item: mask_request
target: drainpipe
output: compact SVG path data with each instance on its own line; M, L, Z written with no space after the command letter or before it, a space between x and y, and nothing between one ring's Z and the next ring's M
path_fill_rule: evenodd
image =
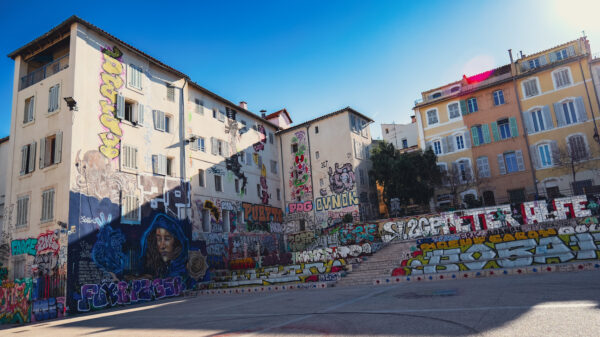
M516 70L516 66L513 61L512 50L510 49L508 50L511 66L511 71L513 86L520 116L522 131L523 129L523 136L525 140L526 144L528 157L531 170L532 177L534 184L536 199L539 197L538 182L537 184L536 172L533 163L532 155L530 151L530 147L529 140L527 134L527 130L525 127L523 115L522 108L520 101L516 80L516 76L512 72L512 68L514 65Z
M590 98L588 93L588 100L590 100L590 107L592 115L592 119L594 124L594 133L593 137L596 142L600 144L600 137L593 108L591 102ZM592 81L594 92L596 97L596 101L599 107L600 107L600 101L598 97L598 93L596 88L596 84L594 78L591 65L588 59L588 66ZM584 78L583 75L583 71L581 63L581 59L579 62L580 68L582 75L584 84L586 83ZM587 87L587 84L586 87L586 93L588 92Z
M314 208L315 206L315 190L313 180L313 173L312 164L313 166L312 159L310 141L309 129L311 125L310 124L306 126L307 141L308 149L308 157L310 161L310 175L312 194L313 210L312 209L313 215L313 223L316 223L316 212Z
M186 199L188 199L188 192L186 184L187 179L186 172L186 155L185 122L185 99L184 90L188 82L187 78L184 78L184 83L181 89L180 99L179 124L179 131L180 153L180 182L182 186L182 190L184 191ZM187 209L185 213L185 218L188 219L188 214ZM191 199L187 202L191 204Z
M285 185L286 185L283 179L285 178L283 151L282 144L282 135L279 136L280 144L281 166L281 179L283 190L282 188L283 196L281 200L282 202L282 209L286 209L285 203L286 197L286 190Z

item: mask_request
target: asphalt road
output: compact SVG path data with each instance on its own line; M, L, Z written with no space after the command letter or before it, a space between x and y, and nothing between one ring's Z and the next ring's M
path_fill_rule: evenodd
M572 273L552 273L537 275L520 275L490 278L421 283L404 283L388 286L339 287L322 289L239 295L215 295L154 302L147 304L21 326L0 330L0 336L129 336L205 336L228 335L278 335L282 336L335 335L472 336L600 336L600 270Z

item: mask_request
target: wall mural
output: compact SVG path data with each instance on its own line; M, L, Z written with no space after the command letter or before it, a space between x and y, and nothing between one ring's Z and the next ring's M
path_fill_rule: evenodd
M31 298L32 280L29 278L25 279L18 279L13 282L13 281L4 280L0 285L0 324L6 324L25 323L30 321L31 313Z
M350 192L354 190L355 184L355 177L352 165L351 163L346 163L342 165L335 163L333 170L330 166L328 172L331 193L338 194L345 192Z
M103 98L99 101L101 114L100 121L104 131L98 134L101 140L101 144L99 148L100 153L110 160L119 157L119 146L120 140L123 134L119 120L114 116L116 103L117 99L118 89L122 87L124 83L122 77L123 71L123 67L120 59L123 54L115 45L112 49L108 48L103 48L102 52L103 60L100 76L101 81L100 86L100 93Z
M259 195L263 204L269 204L270 195L268 192L267 177L266 173L267 171L264 163L260 163L260 167L261 173L259 180L260 190ZM267 140L267 136L266 131L263 125L258 125L257 130L259 134L259 141L253 144L254 153L253 154L253 159L255 164L259 165L258 157L260 152L264 150Z
M293 163L290 169L290 178L289 182L290 192L290 200L299 200L303 201L312 199L312 188L310 182L310 166L306 135L305 131L297 131L294 135L291 141L292 147L297 149L295 153L293 153Z
M237 144L241 137L242 131L239 127L237 122L235 118L235 110L228 110L228 116L227 123L225 127L225 133L230 135L229 143L230 147L233 154L225 160L227 170L232 172L233 175L241 181L240 196L243 196L246 189L247 183L247 179L246 175L242 172L242 166L240 163L240 158L244 153L240 153L238 147L237 149ZM241 158L242 160L245 158Z

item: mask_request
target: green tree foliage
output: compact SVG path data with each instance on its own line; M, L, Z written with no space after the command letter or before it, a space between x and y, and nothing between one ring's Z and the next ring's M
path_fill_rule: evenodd
M436 164L437 158L431 149L423 152L419 151L405 153L401 153L394 148L392 144L383 141L373 148L371 158L373 165L370 175L377 183L383 187L383 201L390 209L390 200L393 198L398 198L403 208L412 204L426 205L434 194L434 188L441 183L442 174Z

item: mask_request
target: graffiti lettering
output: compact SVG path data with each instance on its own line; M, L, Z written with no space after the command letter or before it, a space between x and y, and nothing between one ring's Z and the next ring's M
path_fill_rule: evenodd
M11 251L13 256L24 254L35 256L37 252L36 247L37 239L29 238L30 239L14 240L11 243Z
M242 206L244 209L244 220L252 222L268 222L272 221L277 222L282 222L283 213L280 208L272 207L264 205L258 205L246 203L243 203Z
M355 205L359 205L359 200L356 194L356 191L348 191L335 195L331 195L324 197L320 197L315 199L316 210L320 211L332 209L337 209L351 206Z
M312 201L308 201L296 203L290 203L288 206L288 213L304 212L308 212L312 211L313 207Z
M118 89L124 84L121 76L123 69L122 64L118 59L123 53L115 46L111 50L107 48L103 50L103 62L102 67L100 92L103 97L99 102L101 112L100 119L101 125L108 131L99 133L102 145L98 149L106 158L113 159L119 156L119 150L118 145L122 136L122 130L119 122L113 115ZM115 58L110 55L120 55Z

